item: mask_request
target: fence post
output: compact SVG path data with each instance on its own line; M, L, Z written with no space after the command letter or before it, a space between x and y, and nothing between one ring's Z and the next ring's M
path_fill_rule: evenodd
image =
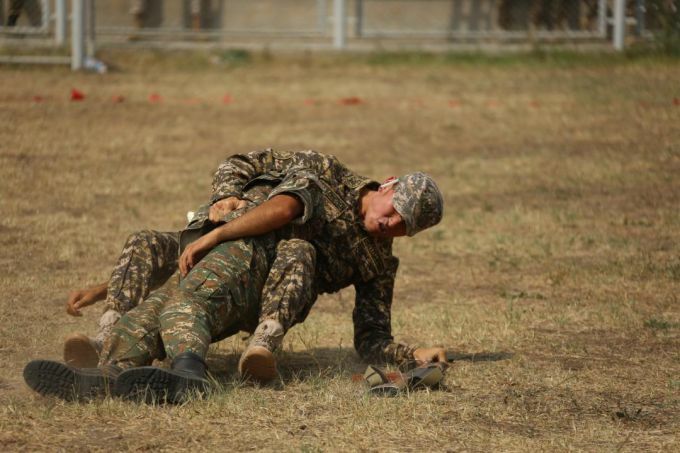
M71 60L71 66L72 70L79 70L83 68L84 64L85 45L84 40L85 17L84 12L84 0L72 0L71 5L71 29L72 33L71 40L72 53Z
M56 0L55 5L55 42L57 46L64 46L66 39L67 19L66 4L66 0Z
M334 21L333 46L337 49L343 49L346 45L346 0L334 0Z
M607 34L607 0L599 0L598 9L598 30L601 37L606 38Z
M625 25L626 16L625 11L625 0L615 0L614 7L614 22L613 45L616 50L621 51L624 49Z

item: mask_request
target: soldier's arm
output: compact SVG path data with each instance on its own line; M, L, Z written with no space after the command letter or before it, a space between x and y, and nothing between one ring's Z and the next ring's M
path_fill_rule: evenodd
M245 154L237 154L229 157L219 166L213 178L211 204L229 197L241 198L243 187L254 178L267 174L278 183L292 177L298 179L309 178L310 174L319 177L330 170L334 161L333 157L310 150L292 153L282 152L277 152L271 149L260 151L255 151Z
M391 333L391 309L394 281L399 260L395 257L391 257L386 272L369 281L355 284L356 294L355 307L353 312L354 332L354 342L355 348L364 361L371 362L387 362L400 363L414 358L414 352L418 347L395 341Z
M211 205L225 198L234 197L240 198L245 184L254 178L263 174L272 167L273 159L273 151L269 149L261 151L255 151L245 154L239 154L233 155L226 159L218 168L213 177L212 188Z
M356 284L356 301L353 316L355 333L354 338L355 348L363 359L368 362L391 362L399 364L406 361L415 360L419 363L440 362L447 362L445 348L437 347L422 348L402 342L395 342L391 334L391 311L392 291L396 269L396 264L394 270L369 282Z
M187 246L179 260L179 266L182 276L186 275L197 262L214 247L222 242L265 234L285 226L303 213L305 206L299 197L288 194L280 194L273 197L239 217L221 225Z
M83 290L72 291L70 294L66 306L67 313L73 316L82 316L80 309L93 304L106 298L108 282L104 282Z

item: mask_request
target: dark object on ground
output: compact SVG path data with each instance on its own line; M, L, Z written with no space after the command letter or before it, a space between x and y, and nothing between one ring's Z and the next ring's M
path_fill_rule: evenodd
M387 373L380 369L374 366L369 366L364 375L364 379L369 386L369 393L380 396L397 396L401 393L426 387L435 388L439 387L443 379L444 373L448 365L441 363L431 363L415 368L405 373Z

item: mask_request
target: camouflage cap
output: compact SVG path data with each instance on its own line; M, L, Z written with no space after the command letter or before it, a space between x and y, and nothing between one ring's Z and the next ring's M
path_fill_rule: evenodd
M393 204L396 210L405 221L407 235L411 236L440 222L443 214L443 199L440 191L433 179L428 175L421 172L415 172L398 178L394 187L394 192Z

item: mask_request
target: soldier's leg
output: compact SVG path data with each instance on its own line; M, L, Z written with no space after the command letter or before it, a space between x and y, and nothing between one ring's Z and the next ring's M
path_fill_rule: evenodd
M43 18L42 13L42 7L41 3L37 0L31 0L25 2L24 12L26 12L29 22L32 27L37 27L43 25L42 22Z
M276 376L276 363L273 353L282 343L284 335L294 324L304 321L316 299L316 292L313 286L316 255L315 249L309 242L299 239L281 240L276 246L276 254L262 292L262 305L258 326L239 362L239 370L242 375L261 382L269 381Z
M281 240L276 246L276 257L273 262L262 292L262 306L259 321L261 323L269 319L278 321L287 332L293 325L304 321L317 297L313 284L316 261L316 252L312 244L300 239Z
M149 367L132 368L122 373L116 382L116 391L121 397L136 399L143 398L149 401L165 401L173 403L183 400L191 391L204 391L207 387L205 358L210 343L236 332L250 310L259 306L259 297L268 269L264 249L256 245L251 241L241 240L220 244L201 260L182 281L176 295L170 298L160 312L161 337L167 354L172 360L171 370Z
M169 303L170 299L177 296L179 281L179 271L166 282L162 288L154 292L145 300L122 317L113 328L110 335L104 343L99 363L99 367L110 365L116 365L123 369L134 367L149 365L156 359L162 360L166 357L160 334L160 327L159 316L164 306Z
M106 302L106 310L113 310L119 313L125 313L139 304L148 296L151 291L161 286L178 268L177 264L179 248L179 233L173 232L162 232L147 230L143 230L130 235L127 239L109 280Z
M129 13L133 16L133 18L136 27L141 28L142 24L142 19L146 10L147 4L147 0L131 0Z
M249 240L239 240L219 244L195 266L181 282L178 297L171 300L163 309L160 316L161 333L168 357L173 358L184 352L190 352L202 358L206 356L210 342L224 338L225 332L233 331L235 325L242 326L246 323L247 314L257 308L268 268L265 256L261 248Z
M151 291L161 286L177 268L179 233L144 230L131 234L127 239L109 280L104 312L99 321L98 332L94 339L78 333L70 335L66 340L64 346L64 361L78 367L95 367L103 344L108 337L113 326L122 315L142 302Z
M29 387L44 395L53 395L67 400L80 399L88 399L117 393L116 386L122 370L150 364L155 359L162 359L165 355L160 337L158 317L162 307L172 295L173 283L176 287L178 279L169 279L167 284L121 318L104 346L100 363L98 368L83 368L49 360L33 360L24 368L24 378Z
M15 26L17 22L23 8L25 0L11 0L10 3L7 24L7 26L11 27Z

